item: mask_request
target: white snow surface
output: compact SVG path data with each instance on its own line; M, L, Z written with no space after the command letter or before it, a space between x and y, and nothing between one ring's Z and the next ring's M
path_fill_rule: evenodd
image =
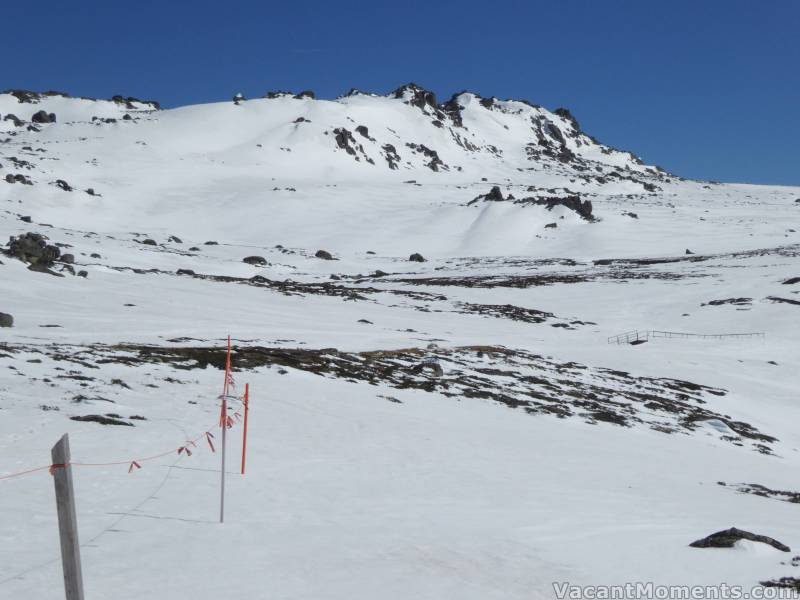
M563 116L528 104L459 94L461 125L438 105L413 105L413 88L397 97L356 94L330 101L283 96L159 110L147 105L47 96L30 103L0 94L0 239L35 231L64 246L88 277L33 272L12 256L0 255L0 311L14 316L13 328L0 328L0 476L49 463L50 447L67 432L76 463L122 462L175 448L210 429L218 419L222 372L217 366L137 360L142 346L223 348L230 333L236 349L334 349L368 362L377 351L439 359L447 386L426 370L417 378L433 383L396 386L378 369L372 381L275 362L244 369L233 354L239 393L247 381L253 393L247 475L238 474L242 424L229 431L226 523L218 524L219 459L201 439L191 457L169 454L128 475L128 465L74 468L86 598L496 599L554 598L553 582L602 586L629 583L753 586L768 579L800 575L789 559L800 553L800 504L738 491L745 483L799 493L800 284L782 283L800 275L800 188L686 181L591 140ZM0 481L0 598L63 598L53 485L47 470ZM606 382L637 418L614 424L576 401L562 417L459 391L459 382L479 372L487 389L523 402L554 384L569 403L571 384ZM696 422L631 399L632 389L646 389L640 378L675 379L713 388L686 402L711 413ZM689 542L733 526L777 539L793 548L790 555L750 541L729 549L691 549ZM594 223L566 207L472 200L495 186L513 198L578 196L593 203ZM633 329L706 334L764 332L753 339L652 338L642 345L608 344L608 337ZM495 373L499 349L580 367L566 375L508 357L512 376ZM547 123L557 126L574 160L529 154L560 146L557 140L542 144L537 131L550 135ZM491 313L485 306L553 313L540 324ZM134 427L73 421L72 416L115 413ZM336 143L341 129L351 132L353 155ZM56 123L29 123L39 110L56 114ZM629 373L635 383L608 379L604 369ZM443 166L430 169L431 156L406 144L435 151ZM387 143L399 154L398 169L389 168ZM32 185L3 181L8 174L23 174ZM747 437L741 423L776 441ZM241 262L251 255L264 256L264 267ZM740 304L708 302L732 298L750 299ZM670 259L626 264L620 259ZM337 260L315 258L321 248ZM427 262L407 260L418 251Z

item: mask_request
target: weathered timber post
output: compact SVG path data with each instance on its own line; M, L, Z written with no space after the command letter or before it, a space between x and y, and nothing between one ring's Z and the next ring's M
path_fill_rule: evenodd
M66 600L84 600L84 596L74 492L70 462L69 435L65 434L54 446L51 453L53 463L51 468L54 480L59 528L62 561Z

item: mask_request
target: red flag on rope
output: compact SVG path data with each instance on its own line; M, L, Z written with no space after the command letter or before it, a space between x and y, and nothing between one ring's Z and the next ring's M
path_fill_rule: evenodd
M136 461L132 461L129 468L128 473L130 474L134 469L134 468L138 469L142 468L140 464Z
M209 432L205 433L208 444L211 450L215 453L215 448L212 442L212 440L214 436Z

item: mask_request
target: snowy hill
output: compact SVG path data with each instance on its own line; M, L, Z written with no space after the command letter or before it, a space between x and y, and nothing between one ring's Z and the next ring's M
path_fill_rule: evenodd
M18 91L0 95L0 237L11 240L0 257L0 312L13 317L13 327L0 327L0 597L57 598L61 584L51 482L45 471L7 479L1 477L47 463L51 445L69 431L76 463L124 462L122 466L74 467L87 594L120 598L218 598L232 595L287 598L551 598L554 583L753 584L798 573L797 477L800 278L800 188L687 181L588 136L569 112L464 92L440 103L432 93L410 83L385 96L354 91L330 102L307 92L163 110L157 102L119 96L102 100ZM128 474L128 461L181 445L216 422L226 335L234 335L236 379L255 390L248 475L231 466L228 523L215 526L219 457L204 446L189 457L170 454ZM729 549L692 549L688 543L731 526L774 537L792 548L792 555L750 541ZM609 343L609 337L636 329L645 343ZM698 334L758 334L704 339Z

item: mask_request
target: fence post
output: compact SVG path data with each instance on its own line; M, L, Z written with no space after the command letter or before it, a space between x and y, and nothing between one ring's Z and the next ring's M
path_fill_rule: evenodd
M74 492L70 462L69 436L65 433L52 449L51 453L53 465L51 468L53 473L56 499L66 600L84 600L83 586Z

